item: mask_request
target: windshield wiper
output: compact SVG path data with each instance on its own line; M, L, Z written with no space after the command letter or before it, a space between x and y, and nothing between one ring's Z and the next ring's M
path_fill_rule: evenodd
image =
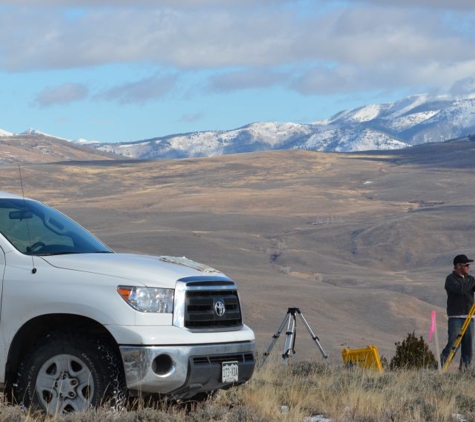
M71 251L59 251L61 252L56 252L40 253L33 256L51 256L62 255L75 254L79 254L83 252Z

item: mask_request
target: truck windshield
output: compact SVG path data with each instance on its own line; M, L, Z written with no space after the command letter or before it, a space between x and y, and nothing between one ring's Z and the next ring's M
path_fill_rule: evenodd
M41 203L35 201L19 199L0 199L0 233L18 250L24 254L39 256L78 253L107 253L112 251L86 230L63 214Z

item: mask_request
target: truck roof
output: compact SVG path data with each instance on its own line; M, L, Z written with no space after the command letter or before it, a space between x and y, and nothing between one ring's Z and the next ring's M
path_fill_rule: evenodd
M0 199L22 199L24 198L20 195L10 193L2 191L0 191ZM24 199L28 199L30 198L26 198Z

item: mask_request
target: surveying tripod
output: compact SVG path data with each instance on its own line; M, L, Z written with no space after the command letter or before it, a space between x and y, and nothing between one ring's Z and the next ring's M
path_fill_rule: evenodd
M296 330L296 314L298 314L323 356L327 360L328 356L323 349L319 341L318 337L314 334L299 308L292 307L288 309L287 313L277 331L273 336L273 338L269 346L263 356L264 356L260 366L264 365L265 361L271 352L286 324L287 326L286 337L284 345L284 352L282 355L283 363L287 364L292 354L295 354Z
M468 314L454 343L441 372L445 372L448 368L460 345L464 335L470 324L473 316L475 315L475 302L471 308Z

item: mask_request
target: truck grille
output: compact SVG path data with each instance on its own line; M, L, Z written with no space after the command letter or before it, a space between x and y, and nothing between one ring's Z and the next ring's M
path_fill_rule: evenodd
M192 358L195 365L199 365L222 364L223 362L236 361L240 363L249 362L254 362L254 357L253 353L239 353L241 354L225 355L198 356Z
M229 291L215 291L188 291L186 295L185 310L185 327L190 328L217 328L240 327L242 323L241 313L237 291L233 290Z
M175 303L174 325L198 331L203 330L227 330L239 329L243 326L241 309L236 284L231 280L224 277L191 277L179 280L177 284Z

